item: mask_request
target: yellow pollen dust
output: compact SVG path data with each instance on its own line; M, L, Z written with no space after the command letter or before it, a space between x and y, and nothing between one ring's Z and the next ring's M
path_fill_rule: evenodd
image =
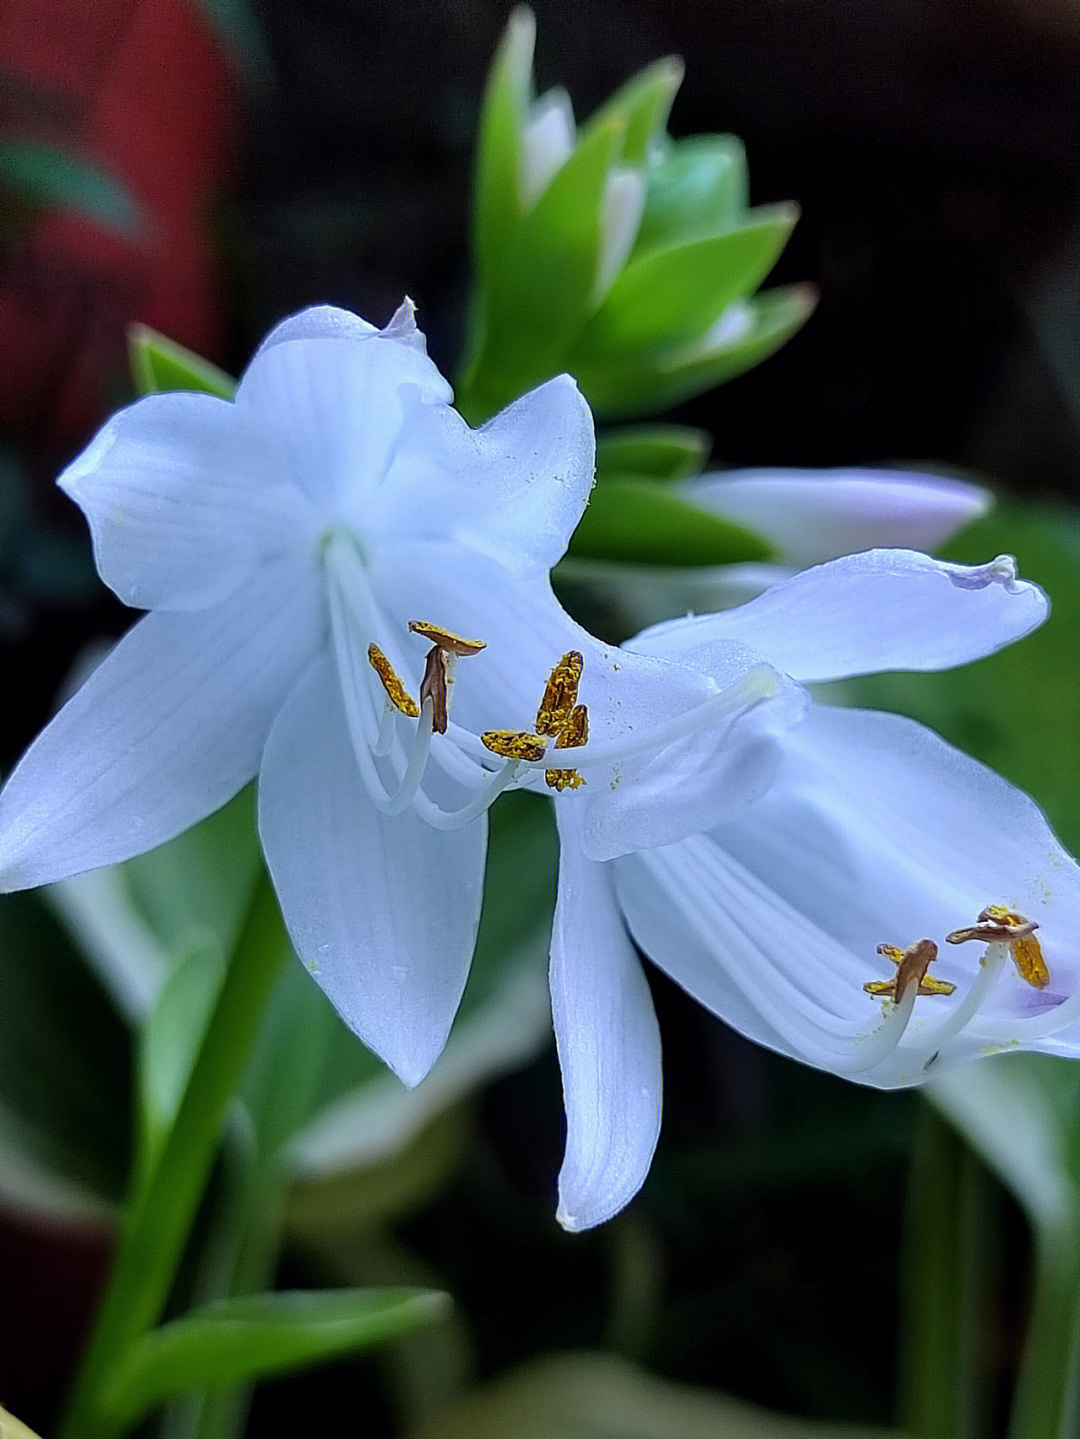
M867 982L862 987L870 995L891 997L898 1004L915 985L917 995L949 995L955 991L955 985L929 977L927 971L930 964L937 958L938 946L930 939L921 939L904 951L894 946L883 944L877 946L877 953L887 958L897 966L897 971L891 980Z
M438 648L460 656L474 655L486 647L486 642L481 640L470 640L457 635L443 627L426 622L414 620L408 623L408 630L427 639Z
M1012 959L1021 978L1033 988L1042 989L1048 985L1050 976L1040 945L1034 934L1038 924L1006 906L988 905L980 913L976 925L954 931L945 937L948 943L957 944L976 939L986 944L1001 943L1008 945Z
M543 738L529 732L505 730L484 731L480 736L481 741L488 750L506 759L537 761L543 758L546 748L546 744Z
M419 718L420 708L408 693L388 658L378 646L373 643L368 646L368 659L379 678L389 699L400 712L411 718Z
M588 739L588 715L587 706L578 704L574 706L559 734L555 744L555 749L562 749L578 747L584 745Z

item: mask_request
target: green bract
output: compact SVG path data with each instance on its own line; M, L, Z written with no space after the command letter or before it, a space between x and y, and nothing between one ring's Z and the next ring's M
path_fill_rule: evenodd
M745 158L740 142L731 136L700 136L673 142L665 124L684 70L678 58L660 60L628 81L578 132L568 97L559 89L534 100L532 75L535 23L529 10L514 12L494 63L482 114L478 143L474 232L476 282L467 357L458 389L458 404L475 422L535 385L564 370L576 376L595 411L612 418L662 409L748 368L781 344L809 314L814 296L804 287L752 298L778 256L798 215L794 205L748 208Z

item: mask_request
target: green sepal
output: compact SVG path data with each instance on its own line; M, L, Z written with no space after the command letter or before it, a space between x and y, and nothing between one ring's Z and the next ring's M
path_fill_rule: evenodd
M570 363L572 372L577 361L607 365L629 352L672 346L701 337L733 301L753 293L772 268L798 219L797 206L779 205L752 210L744 221L711 235L693 238L639 254L627 263L582 334Z
M228 1299L205 1306L138 1338L115 1365L101 1395L101 1408L115 1420L129 1425L173 1396L192 1389L211 1389L294 1371L379 1346L447 1313L449 1297L437 1291L398 1288L349 1290L287 1291Z
M621 561L628 563L673 566L706 566L767 559L772 552L767 544L750 530L714 515L684 499L663 483L635 477L609 478L596 486L567 551L570 557Z
M807 320L816 303L816 292L811 286L801 285L775 289L744 302L746 322L735 334L706 343L697 342L662 356L629 356L618 365L592 361L575 367L575 377L594 411L603 418L626 418L663 410L738 375L769 357Z
M706 431L678 425L658 425L625 428L603 432L597 437L596 462L598 480L620 475L676 480L689 478L701 472L708 458L712 444L711 436Z
M750 201L745 146L733 135L700 135L674 141L662 160L649 167L645 207L634 250L639 253L731 225L745 213Z
M494 58L485 93L478 128L475 184L474 251L477 273L482 279L497 268L501 251L524 216L520 174L522 132L526 123L533 93L532 72L536 22L531 10L521 5L513 11Z
M581 131L583 139L595 129L615 120L624 130L622 158L626 164L644 164L651 158L650 153L663 135L674 98L683 79L685 68L680 56L669 56L655 62L633 76L594 113Z
M130 327L128 333L129 362L135 387L140 395L171 391L190 391L203 392L230 400L235 397L236 381L215 365L149 327L137 324Z

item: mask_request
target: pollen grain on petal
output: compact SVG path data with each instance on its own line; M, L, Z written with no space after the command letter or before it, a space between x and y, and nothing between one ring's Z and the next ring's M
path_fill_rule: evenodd
M481 741L486 748L503 758L514 760L540 761L546 752L546 742L541 736L525 731L501 730L484 731L480 736Z
M567 789L576 789L585 785L586 781L574 768L550 768L545 770L545 781L548 787L553 789L560 793Z
M408 630L427 639L440 649L459 656L471 656L486 648L486 641L468 639L460 636L439 625L417 620L408 622Z
M577 651L570 651L563 655L549 675L537 715L535 726L537 733L544 735L559 736L570 720L577 703L578 688L583 670L583 655Z
M975 925L951 932L946 938L948 943L959 944L973 939L988 944L1006 944L1020 977L1033 988L1044 989L1049 984L1050 976L1035 930L1039 928L1038 924L1006 906L991 904L982 909Z
M417 718L420 714L420 708L407 692L404 685L384 652L376 644L370 643L368 649L368 659L379 678L390 701L402 713L411 718Z
M921 939L904 951L892 945L882 944L877 946L877 953L887 958L898 967L896 973L890 980L866 982L862 987L870 995L890 997L898 1004L910 991L913 985L917 995L948 995L955 992L955 984L931 978L927 973L928 967L937 958L938 946L930 939Z

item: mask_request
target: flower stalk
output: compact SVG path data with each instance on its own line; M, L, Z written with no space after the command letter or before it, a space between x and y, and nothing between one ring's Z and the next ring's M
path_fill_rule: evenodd
M144 1178L126 1216L112 1273L65 1417L56 1439L115 1439L125 1427L100 1407L100 1396L115 1362L135 1340L155 1324L164 1309L219 1147L225 1115L258 1034L268 999L286 952L279 911L266 875L258 883L170 1134L160 1148L156 1167Z

